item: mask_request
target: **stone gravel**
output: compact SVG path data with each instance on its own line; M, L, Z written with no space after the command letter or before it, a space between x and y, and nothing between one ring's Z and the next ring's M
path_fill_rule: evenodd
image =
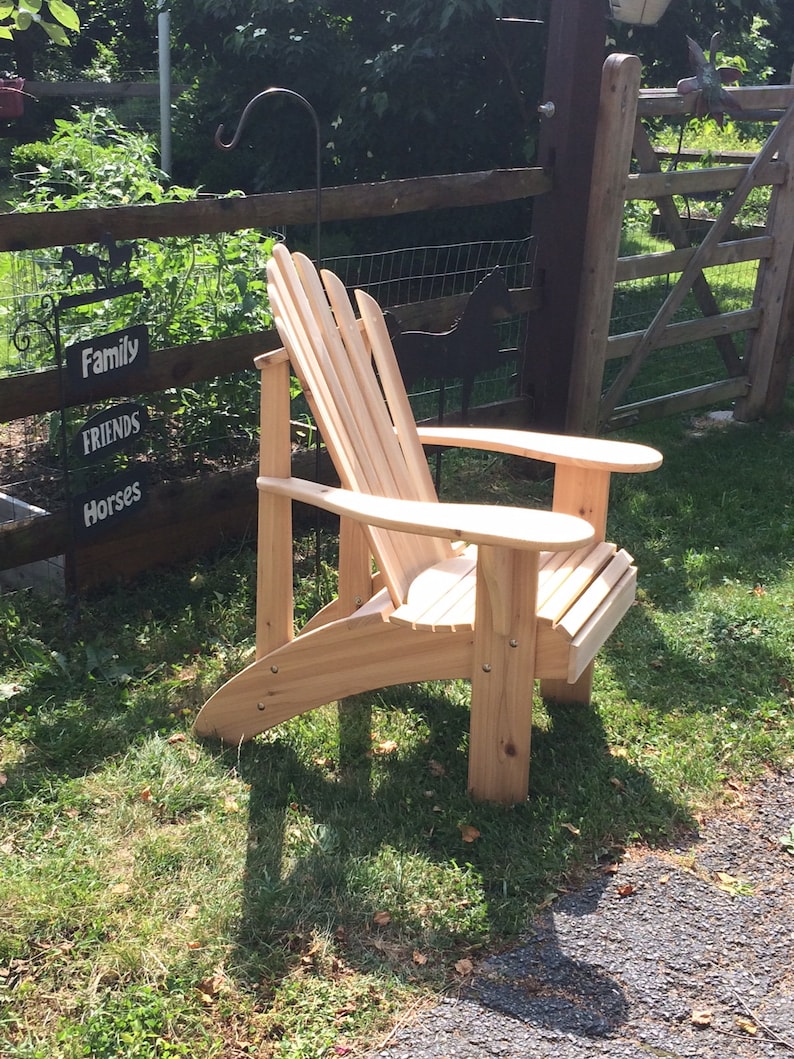
M396 1032L369 1056L387 1059L576 1059L606 1055L614 1059L774 1059L794 1055L794 859L778 839L794 825L794 775L770 774L741 794L731 809L704 822L698 833L685 835L668 851L632 849L616 873L599 877L537 916L531 933L517 948L480 962L459 997L445 1000Z

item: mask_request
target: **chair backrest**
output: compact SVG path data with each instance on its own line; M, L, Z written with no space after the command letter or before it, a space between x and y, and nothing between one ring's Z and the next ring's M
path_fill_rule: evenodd
M323 269L321 280L311 260L278 244L267 267L268 292L275 323L344 488L383 497L430 501L438 499L380 307L367 293L355 291L361 320L357 320L345 287L335 274ZM446 540L368 528L370 547L396 606L403 602L412 579L422 570L455 554L452 545Z

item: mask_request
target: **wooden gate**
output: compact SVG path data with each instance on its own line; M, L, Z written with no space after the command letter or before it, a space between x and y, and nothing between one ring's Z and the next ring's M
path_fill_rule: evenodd
M567 426L570 431L594 433L725 401L735 401L734 416L748 420L772 412L781 405L790 368L794 330L794 295L791 282L794 243L794 85L733 89L742 120L775 122L765 145L751 163L663 173L642 118L685 114L693 109L692 97L669 90L639 90L640 60L632 55L609 56L603 71L597 143L590 197ZM702 385L632 402L628 389L652 354L705 339L713 342L719 353L722 376ZM629 280L669 276L671 281L649 324L641 330L610 334L615 285ZM620 257L625 202L634 199L655 199L663 228L674 249L666 252ZM750 305L723 312L706 274L709 267L757 260L757 277ZM701 243L695 247L672 196L729 191L731 195ZM772 188L764 232L751 238L731 238L731 225L753 188ZM701 316L672 321L689 295ZM745 332L743 350L735 339Z

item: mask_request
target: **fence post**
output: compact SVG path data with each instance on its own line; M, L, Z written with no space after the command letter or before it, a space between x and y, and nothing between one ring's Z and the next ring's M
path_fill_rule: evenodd
M568 405L567 430L574 433L594 433L598 427L599 405L609 331L614 285L639 94L641 67L639 57L632 55L614 54L608 57L603 67L597 127L597 137L589 202Z
M782 143L778 145L778 160L787 166L786 183L774 186L767 218L767 233L774 235L772 255L760 261L753 303L761 309L761 320L757 329L749 335L744 358L749 385L748 393L737 400L734 413L736 419L746 422L781 410L787 385L794 341L794 293L791 282L794 265L794 135L789 127Z
M534 394L534 425L541 429L562 430L565 423L574 335L573 308L577 303L591 167L595 142L598 93L607 30L606 4L590 0L553 0L550 4L543 101L554 103L554 114L541 120L537 164L553 174L553 187L533 207L532 232L537 249L534 283L542 287L542 308L528 318L522 384L523 392Z

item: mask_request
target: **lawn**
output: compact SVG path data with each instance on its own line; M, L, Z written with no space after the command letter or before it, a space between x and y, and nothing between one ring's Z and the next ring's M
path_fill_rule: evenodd
M660 471L614 482L610 533L635 555L640 571L640 597L598 658L593 707L536 707L530 798L513 809L475 804L466 796L467 688L463 681L391 688L313 712L236 749L195 742L189 724L206 695L250 656L253 638L254 558L247 547L153 574L82 601L79 609L21 592L0 596L0 1033L4 1057L318 1057L361 1054L413 1010L461 984L478 956L516 941L537 911L593 873L609 869L631 844L663 844L766 769L794 765L794 402L777 419L751 424L713 422L704 415L667 421L623 434L658 446L666 456ZM546 497L549 484L522 476L514 462L470 457L445 468L445 495L531 503ZM302 615L327 595L332 578L324 561L316 584L311 536L300 543ZM335 540L327 533L322 556L331 559Z

